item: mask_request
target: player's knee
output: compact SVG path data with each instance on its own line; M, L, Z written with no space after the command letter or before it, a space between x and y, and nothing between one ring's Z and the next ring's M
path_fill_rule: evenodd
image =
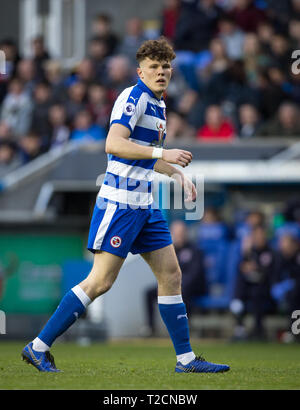
M105 293L110 290L113 284L113 281L108 279L109 278L104 278L98 282L94 282L93 285L93 289L95 297L95 298Z
M174 267L174 268L169 270L166 275L166 279L170 285L171 283L173 288L181 288L181 281L182 275L181 271L179 267Z
M83 289L92 300L105 293L111 288L113 284L113 280L108 277L98 277L94 275L91 275L85 279L81 284L81 286Z

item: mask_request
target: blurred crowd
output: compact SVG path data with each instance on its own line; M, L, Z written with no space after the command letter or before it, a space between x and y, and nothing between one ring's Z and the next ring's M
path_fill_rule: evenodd
M207 141L211 142L274 136L285 138L299 138L300 132L299 115L300 89L300 74L292 73L292 52L300 47L300 0L165 0L161 16L157 16L158 30L146 30L145 22L136 16L126 21L126 30L122 37L116 34L112 17L101 13L93 19L85 57L70 70L63 69L61 63L51 55L41 35L31 39L31 57L21 56L17 44L9 38L0 39L0 48L6 54L6 75L0 75L0 176L50 150L71 140L78 142L88 140L97 141L105 139L112 105L120 92L125 88L134 84L137 80L135 54L137 49L144 40L164 35L174 45L177 55L174 65L173 79L167 93L168 120L167 131L169 141L179 138L191 141Z
M292 313L300 309L300 197L295 197L288 201L283 209L279 210L268 216L257 209L236 211L233 220L225 219L216 208L207 208L202 220L192 228L182 220L176 219L169 225L175 249L182 272L182 293L189 317L199 310L203 312L230 312L233 316L235 323L232 339L237 341L242 340L266 340L268 336L265 327L265 316L279 314L285 318L285 324L277 329L279 340L290 341L297 336L291 333ZM157 331L154 312L157 295L157 288L150 288L145 295L148 328L146 334L153 335ZM251 330L245 323L246 316L251 316L253 324Z

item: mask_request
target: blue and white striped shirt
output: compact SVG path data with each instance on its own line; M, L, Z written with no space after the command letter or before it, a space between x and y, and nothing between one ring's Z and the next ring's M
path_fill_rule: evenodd
M116 101L113 108L110 121L110 125L117 123L124 125L130 130L129 140L141 145L162 147L166 136L166 107L163 98L159 100L151 90L139 79L136 85L125 89L119 96ZM145 159L141 160L129 159L124 159L114 155L108 154L108 164L105 177L99 192L98 196L114 202L138 206L149 206L153 202L152 191L152 182L154 178L154 166L157 159Z

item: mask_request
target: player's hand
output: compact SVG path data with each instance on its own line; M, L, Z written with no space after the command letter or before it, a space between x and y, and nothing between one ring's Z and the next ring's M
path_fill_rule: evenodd
M162 159L167 162L173 164L177 164L183 167L183 168L187 166L192 160L192 154L191 152L179 149L164 149Z
M197 194L196 188L194 184L189 178L185 177L184 176L183 184L184 192L186 196L185 197L184 201L187 202L195 201Z
M178 174L176 174L172 177L183 187L185 196L184 201L187 202L195 201L197 196L197 193L196 188L194 184L188 177L181 173L180 175Z

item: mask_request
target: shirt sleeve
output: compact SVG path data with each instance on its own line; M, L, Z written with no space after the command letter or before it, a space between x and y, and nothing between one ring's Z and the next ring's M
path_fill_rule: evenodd
M113 108L110 121L110 125L117 123L121 124L127 127L132 132L137 122L145 110L145 105L144 101L143 94L141 90L134 88L129 92L126 90L118 97Z

